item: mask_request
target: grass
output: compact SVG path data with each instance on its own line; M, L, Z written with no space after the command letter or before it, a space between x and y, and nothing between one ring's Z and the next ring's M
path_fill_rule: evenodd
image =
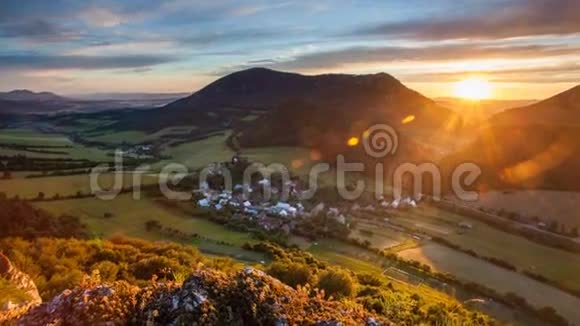
M211 163L215 162L230 161L234 153L233 151L226 146L226 140L229 134L228 132L224 135L218 135L209 137L205 139L186 143L164 149L162 155L170 157L171 159L159 162L153 166L155 168L160 169L167 164L172 163L177 163L182 164L192 169L204 167Z
M7 143L19 145L42 146L50 145L55 146L60 146L73 144L67 137L60 135L51 134L47 134L36 131L32 129L27 129L23 128L21 129L0 129L0 143Z
M61 152L66 152L62 154L32 152L24 150L18 150L6 148L0 148L0 155L9 156L24 155L33 158L51 158L60 159L64 158L77 159L85 159L93 161L112 161L107 152L96 148L88 147L71 142L65 135L43 133L32 129L0 129L0 143L28 146L38 149ZM67 146L67 148L45 148L45 146Z
M470 249L483 256L499 258L512 264L521 270L529 270L553 280L558 281L572 288L580 289L580 256L572 253L542 245L519 236L513 235L491 227L479 221L429 206L425 206L421 208L401 213L393 221L400 222L404 220L417 226L430 225L428 228L422 228L425 232L442 237L441 233L433 232L433 224L440 229L446 229L450 231L447 235L443 235L445 239L466 249ZM456 226L459 221L465 221L472 224L473 228L460 235Z
M146 133L139 131L121 131L123 132L106 133L94 136L87 137L88 140L93 141L106 143L117 144L125 143L130 144L135 144L140 143L144 141L146 137Z
M31 199L36 198L39 192L43 192L48 199L57 194L64 196L74 195L79 191L85 194L91 193L90 176L83 173L83 175L57 176L53 177L31 178L15 178L7 180L0 180L0 191L6 194L10 197L19 196L24 199ZM114 174L102 174L99 179L99 185L104 189L112 187L114 179ZM123 175L123 183L126 188L132 185L132 175L128 173ZM143 184L151 184L159 182L156 177L144 175L143 178Z
M482 260L434 243L430 243L421 247L402 251L398 254L407 259L415 260L429 265L436 271L451 273L460 279L481 284L496 290L501 293L513 292L525 298L529 302L537 307L552 306L566 318L576 324L580 322L580 299L555 288L526 277L518 273L504 269Z
M150 240L166 240L195 245L201 250L212 254L229 256L245 261L259 261L265 259L263 255L250 252L241 248L245 242L254 242L250 234L233 231L223 226L201 218L197 218L166 209L149 199L133 200L130 194L124 194L111 201L104 201L92 198L43 202L34 203L36 207L44 209L55 215L65 214L77 216L86 224L93 235L106 238L118 234ZM196 233L209 239L209 241L201 239L193 241L181 241L158 232L147 232L144 225L147 220L156 219L165 227L170 227L191 234ZM216 243L221 241L229 243L234 246L228 246ZM111 218L104 218L105 214L112 214Z
M379 227L362 221L357 221L355 229L351 233L351 238L354 238L360 241L370 241L371 247L381 249L393 248L411 238L407 234L391 229L384 227Z
M502 209L508 212L516 212L524 216L536 216L547 223L555 220L569 228L574 227L580 227L580 212L577 208L580 201L580 192L553 191L547 190L515 190L510 192L502 191L492 191L480 193L478 202L470 203L470 205L477 208L482 207L489 209L499 210Z

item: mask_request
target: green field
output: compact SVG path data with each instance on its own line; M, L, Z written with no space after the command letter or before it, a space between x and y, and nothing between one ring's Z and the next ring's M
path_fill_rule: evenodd
M547 224L553 221L563 224L569 229L573 227L580 227L580 212L577 208L580 201L580 192L564 191L538 190L516 190L512 191L491 191L480 193L478 201L467 204L476 208L483 207L487 209L492 209L496 211L501 210L508 212L516 212L523 216L531 217L536 216Z
M60 159L64 158L75 159L85 159L93 161L110 161L112 160L108 152L97 148L89 147L71 142L69 138L63 135L43 133L32 129L0 129L0 143L29 146L33 149L44 150L64 153L41 153L19 149L6 148L0 147L0 155L7 156L11 156L22 155L33 158L49 158ZM51 148L46 146L68 146L65 148Z
M499 258L512 264L521 270L529 270L553 280L560 282L572 288L580 289L580 255L541 245L520 236L513 235L491 227L482 222L429 206L424 205L420 208L399 213L393 222L411 224L429 234L441 236L449 241L466 249L470 249L482 256ZM470 223L474 229L458 233L457 223L462 221ZM447 230L448 234L442 234L441 230Z
M0 180L0 191L6 194L10 197L19 196L24 199L31 199L36 198L39 192L43 192L46 198L50 198L56 194L63 196L75 195L79 191L85 194L91 193L90 177L86 174L78 175L47 177L35 178L16 178L5 180ZM111 187L114 181L114 174L108 173L102 174L99 178L99 185L104 189ZM133 174L127 173L122 175L124 187L131 187L133 178ZM143 175L143 184L154 184L158 182L158 177Z
M124 194L111 201L104 201L92 198L43 202L34 203L35 206L46 210L56 215L65 214L79 217L88 227L91 233L96 236L109 237L119 234L151 240L161 240L176 241L176 239L157 232L147 232L144 225L146 221L154 219L159 221L163 226L172 228L191 234L196 233L211 240L197 240L188 242L178 241L178 242L192 244L209 253L230 256L241 260L254 261L265 260L264 256L241 249L243 243L255 241L250 234L233 231L223 226L201 218L194 217L168 210L149 199L133 200L130 194ZM234 246L228 246L216 243L220 241L226 242ZM112 214L111 218L104 218L105 214Z
M125 143L130 144L136 144L144 141L146 137L146 133L139 131L125 131L121 132L109 132L91 137L87 137L88 140L98 142L117 144Z
M361 220L357 221L355 229L351 231L350 237L362 241L366 241L370 242L372 248L382 249L380 250L391 248L411 239L411 238L408 234L384 227L380 227Z
M164 149L161 154L170 157L171 159L159 162L153 166L159 169L170 163L177 163L182 164L192 169L204 167L211 163L216 162L230 161L234 153L232 150L227 147L225 142L229 134L228 132L224 135L211 136L205 139L186 143Z
M500 293L513 292L523 297L529 302L537 307L552 306L564 317L576 324L580 323L580 299L555 288L519 274L494 265L488 262L434 243L430 243L421 247L405 250L398 253L401 257L430 265L435 271L451 273L460 279L481 284L496 290Z
M57 135L53 134L49 134L41 133L32 129L26 129L0 129L0 143L7 143L19 145L42 146L50 145L55 146L59 146L70 145L73 143L65 136Z

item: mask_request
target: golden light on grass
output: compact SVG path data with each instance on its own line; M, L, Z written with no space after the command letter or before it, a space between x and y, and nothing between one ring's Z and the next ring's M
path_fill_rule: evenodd
M347 145L353 147L351 146L355 146L359 144L359 139L356 137L352 137L348 139L347 144Z
M292 168L297 169L302 167L303 165L304 167L304 161L300 159L295 159L291 161L291 164Z
M477 77L473 77L458 82L454 84L453 92L455 96L465 99L472 100L478 100L489 99L492 94L492 85L486 80L482 78Z
M402 124L406 124L411 122L415 120L415 116L413 115L410 115L406 116L402 121L401 120Z

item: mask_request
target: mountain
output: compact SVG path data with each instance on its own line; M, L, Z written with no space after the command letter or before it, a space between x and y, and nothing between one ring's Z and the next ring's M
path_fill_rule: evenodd
M15 90L8 92L0 92L0 100L20 102L64 102L69 100L65 98L50 92L35 92L28 90Z
M473 161L482 168L483 174L480 180L481 186L499 188L555 189L560 190L580 190L580 168L580 145L577 140L580 136L580 85L555 96L531 105L506 111L493 116L477 133L477 139L467 147L445 159L444 164L448 169L460 162Z
M161 109L142 112L137 116L133 116L122 121L118 126L149 130L160 129L167 126L183 124L191 124L225 126L254 112L262 113L271 111L290 101L299 101L325 109L333 109L337 112L346 111L356 112L381 111L401 119L410 112L417 115L418 120L433 124L447 120L455 114L438 106L432 101L405 87L397 80L388 74L362 75L348 75L334 74L311 76L276 71L263 68L254 68L233 73L217 80L192 95L169 104Z
M71 100L49 92L35 92L27 90L12 90L14 91L0 93L0 115L17 115L37 113L52 113L72 107Z

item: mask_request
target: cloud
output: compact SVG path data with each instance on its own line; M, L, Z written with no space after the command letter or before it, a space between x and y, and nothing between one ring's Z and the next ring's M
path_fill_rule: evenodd
M502 4L488 11L458 16L442 17L432 17L427 20L414 20L376 25L356 30L353 34L357 36L378 36L410 38L428 40L463 39L496 39L529 36L546 35L564 35L580 33L580 1L576 0L511 0L508 5Z
M87 70L110 69L137 68L142 68L175 61L175 58L160 56L137 55L113 56L85 56L65 55L61 56L55 55L37 55L24 54L20 55L0 55L0 70L23 70L46 69L58 70L61 69L76 69Z
M39 19L37 20L7 23L0 23L0 37L7 38L24 38L36 41L57 42L72 40L72 39L77 38L82 34L80 31L62 27L56 24L43 20Z
M87 9L87 10L80 14L80 17L86 21L90 25L96 27L103 27L107 28L114 27L121 24L124 21L122 16L112 12L111 10L103 8L92 7Z
M580 47L565 47L541 45L499 46L475 46L468 44L457 44L453 45L447 45L423 47L368 47L362 46L330 51L310 53L297 56L291 59L264 64L271 68L285 70L315 70L334 69L356 64L383 63L406 61L453 61L459 58L466 59L507 59L512 58L516 59L548 57L553 56L572 55L580 53ZM252 63L247 63L243 68L256 65Z
M580 79L580 64L571 62L552 65L543 65L539 64L531 67L525 66L514 68L502 68L464 72L455 72L421 73L410 73L404 74L400 77L406 82L414 82L418 83L425 82L454 82L466 78L467 75L482 75L493 82L516 83L577 83Z

